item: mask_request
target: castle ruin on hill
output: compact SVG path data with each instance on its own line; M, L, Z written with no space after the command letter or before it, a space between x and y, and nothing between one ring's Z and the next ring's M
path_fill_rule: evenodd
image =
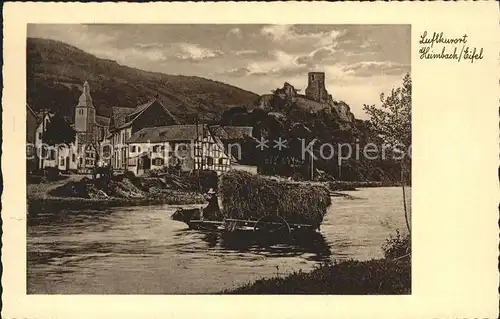
M308 72L308 85L305 91L305 96L309 99L320 103L327 102L331 99L331 97L325 87L325 72Z

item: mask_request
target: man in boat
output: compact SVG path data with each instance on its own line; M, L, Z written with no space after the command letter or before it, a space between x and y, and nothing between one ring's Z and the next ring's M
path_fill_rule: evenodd
M204 208L203 208L201 212L202 214L201 219L216 220L222 220L222 217L220 208L218 203L218 199L216 195L216 193L211 187L207 193L208 197L209 195L208 201L208 205Z

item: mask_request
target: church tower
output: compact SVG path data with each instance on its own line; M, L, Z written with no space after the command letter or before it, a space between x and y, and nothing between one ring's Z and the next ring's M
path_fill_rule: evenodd
M88 81L85 81L83 85L83 90L79 100L78 104L75 109L75 122L74 129L79 133L85 133L79 135L86 136L87 141L90 142L88 139L93 140L95 133L95 110L90 93L90 87Z

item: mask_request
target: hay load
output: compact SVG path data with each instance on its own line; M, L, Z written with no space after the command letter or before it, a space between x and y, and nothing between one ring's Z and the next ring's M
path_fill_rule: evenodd
M242 171L233 170L222 175L219 184L219 193L222 203L222 212L225 218L245 219L256 220L265 216L279 216L285 219L288 223L303 224L309 224L316 228L320 226L326 213L327 209L331 204L331 200L328 189L322 186L299 183L292 183L275 181L261 176Z

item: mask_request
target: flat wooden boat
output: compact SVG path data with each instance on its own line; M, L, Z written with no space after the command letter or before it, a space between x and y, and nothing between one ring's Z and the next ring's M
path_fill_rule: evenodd
M255 220L232 219L216 220L203 219L200 209L183 209L181 208L172 215L172 219L186 223L190 229L193 229L203 231L238 232L289 233L301 231L317 231L313 226L308 224L290 223L285 219L279 216L265 216Z

